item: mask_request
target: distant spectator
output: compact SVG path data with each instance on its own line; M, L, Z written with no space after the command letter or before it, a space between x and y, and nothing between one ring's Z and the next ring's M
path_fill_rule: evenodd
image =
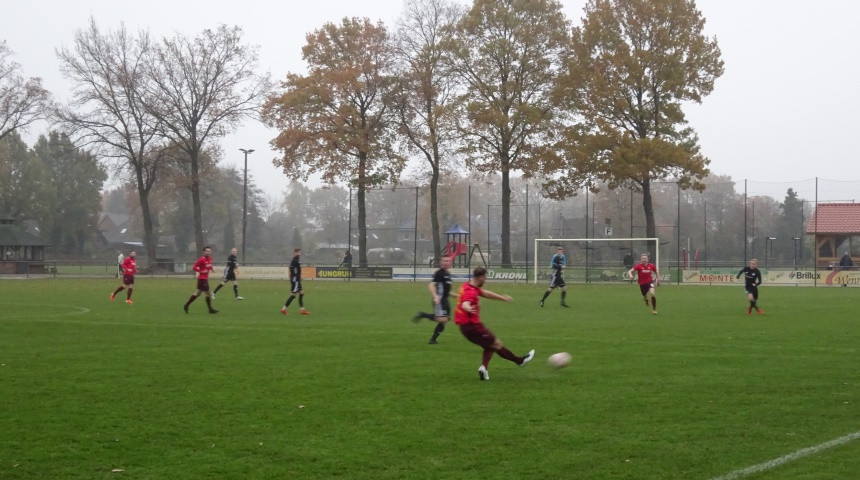
M628 270L634 266L634 258L631 251L628 251L624 257L623 262L624 266Z
M630 270L634 265L634 259L633 254L631 250L628 250L623 259L623 262L625 269ZM629 280L631 283L633 280L631 277Z
M342 261L339 267L350 268L352 264L352 256L350 251L346 250Z
M124 254L120 251L118 251L117 262L117 278L121 278L124 274L123 269Z
M848 252L844 252L844 254L841 258L839 262L840 270L851 270L853 266L853 261L851 257ZM842 287L847 287L847 283L843 283ZM843 278L847 279L847 276L843 277Z

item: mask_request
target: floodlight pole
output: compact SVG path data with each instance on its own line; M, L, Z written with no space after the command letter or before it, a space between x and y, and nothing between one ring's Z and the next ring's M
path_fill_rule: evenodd
M244 153L244 169L243 192L243 204L242 227L242 263L246 264L246 242L247 220L247 168L248 154L253 153L254 149L246 149L240 148L239 150Z

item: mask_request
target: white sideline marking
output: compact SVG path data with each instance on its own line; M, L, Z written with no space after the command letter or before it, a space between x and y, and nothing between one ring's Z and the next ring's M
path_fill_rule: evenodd
M860 438L860 431L858 431L833 440L828 441L812 447L805 448L784 456L756 465L743 469L734 471L721 476L712 478L711 480L733 480L745 477L749 475L771 469L787 463L822 451L833 447L845 444Z

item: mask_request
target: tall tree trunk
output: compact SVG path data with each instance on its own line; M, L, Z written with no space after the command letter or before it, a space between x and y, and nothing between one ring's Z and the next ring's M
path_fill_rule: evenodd
M434 96L426 94L425 110L425 114L429 122L428 126L430 135L432 151L431 165L432 169L430 187L430 207L431 225L433 241L434 258L441 258L441 234L438 216L438 188L440 172L441 158L439 150L439 140L436 128L437 114L434 114L434 108L436 104ZM424 87L423 91L428 93L433 91L432 82L428 82ZM426 76L425 80L430 80Z
M433 244L434 258L441 258L441 235L438 217L438 194L439 172L439 168L438 157L433 167L430 185L430 210Z
M359 161L357 185L357 206L358 210L357 219L358 229L359 267L368 267L367 252L367 236L366 213L365 195L366 189L366 164L367 156L366 152L359 153Z
M200 197L200 186L199 167L197 153L192 153L190 161L191 167L191 187L194 221L195 241L198 253L202 252L205 245L205 240L203 235L202 218L202 211Z
M643 207L645 215L646 225L646 237L652 238L656 238L656 227L651 193L650 188L650 179L646 177L641 183L643 195ZM653 241L649 241L648 245L650 257L653 260L656 254L658 246Z
M148 199L150 193L144 183L141 172L137 172L137 182L138 194L141 210L144 233L143 243L146 251L147 261L146 269L151 270L155 263L157 253L157 241L153 226L151 211Z
M507 159L503 159L501 171L502 177L502 190L501 203L502 213L501 236L502 249L501 266L505 268L512 268L512 261L510 243L510 203L511 199L510 176Z

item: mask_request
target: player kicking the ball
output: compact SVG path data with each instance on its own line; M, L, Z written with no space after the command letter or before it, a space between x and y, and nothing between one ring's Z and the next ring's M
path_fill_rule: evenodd
M524 357L517 356L505 347L499 339L481 323L479 315L479 297L511 302L511 296L501 295L482 289L486 279L487 271L484 267L476 267L473 272L472 278L461 286L459 293L459 299L455 312L454 321L460 328L461 332L465 338L483 348L483 354L482 363L478 370L479 380L489 380L488 365L494 354L497 353L502 357L522 367L534 358L535 350L533 349Z
M657 315L657 302L655 292L655 286L659 284L659 278L656 266L649 262L649 257L646 253L641 256L641 263L636 265L627 272L627 277L632 279L634 270L637 274L639 287L645 303L647 307L650 301L650 305L652 310L652 314Z

